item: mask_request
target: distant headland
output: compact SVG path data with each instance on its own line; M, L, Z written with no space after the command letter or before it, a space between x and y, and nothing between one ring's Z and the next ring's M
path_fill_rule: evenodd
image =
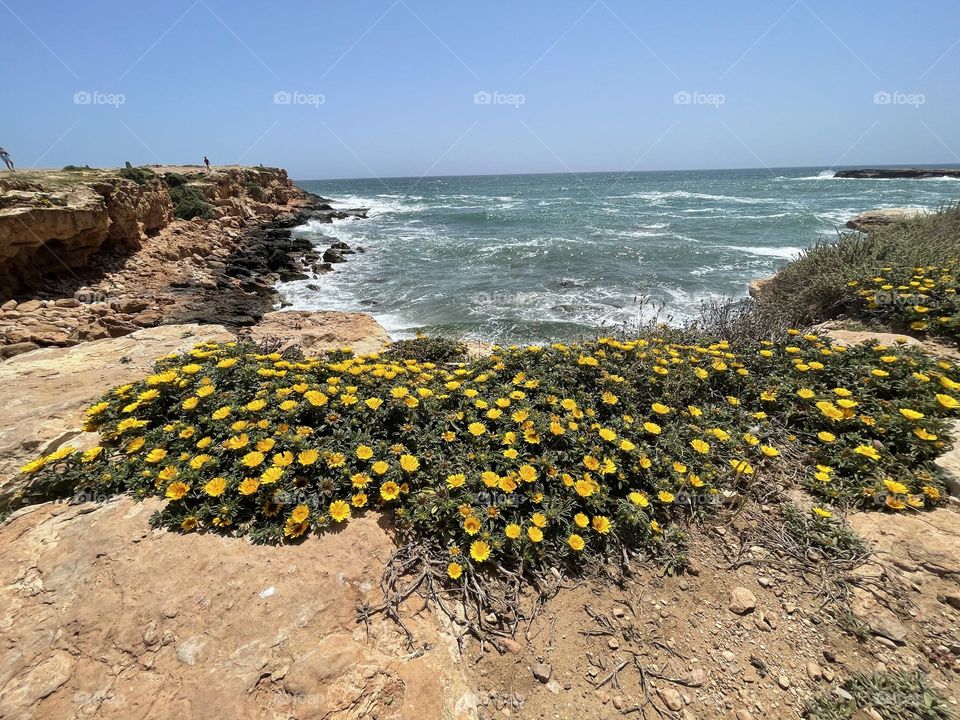
M869 168L865 169L843 170L837 171L833 177L837 178L870 179L914 179L949 177L960 178L960 169L902 168Z

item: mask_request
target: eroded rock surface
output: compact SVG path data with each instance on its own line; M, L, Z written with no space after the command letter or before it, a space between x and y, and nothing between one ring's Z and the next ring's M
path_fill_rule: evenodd
M476 717L468 711L453 712L467 690L449 640L441 635L428 612L405 620L430 649L420 655L408 651L403 633L389 621L374 619L368 633L356 619L357 602L376 601L379 575L394 545L372 515L352 520L343 530L280 548L251 545L247 540L208 535L185 535L151 530L147 520L160 501L137 502L123 496L101 505L44 504L25 509L0 528L0 607L0 718L22 720L59 717L138 718L377 718L381 720Z
M306 354L314 354L349 346L356 355L380 352L390 340L389 335L370 315L362 313L329 312L278 311L264 315L260 322L250 329L250 338L257 342L272 340L280 342L280 348L284 349L296 345L302 348Z
M867 211L857 215L846 223L847 228L858 231L868 233L890 224L903 220L923 215L925 211L915 208L885 208Z

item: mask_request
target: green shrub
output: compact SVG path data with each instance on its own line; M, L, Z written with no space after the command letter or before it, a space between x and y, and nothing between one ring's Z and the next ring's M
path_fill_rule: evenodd
M147 379L114 389L88 411L87 429L100 431L104 445L84 452L64 448L24 466L34 489L64 487L100 495L115 492L166 496L170 501L153 522L171 529L248 533L258 542L278 542L337 525L369 507L391 511L401 537L449 552L451 578L491 561L539 567L617 552L623 546L678 552L676 526L717 509L725 496L797 476L819 495L838 504L901 512L938 504L943 488L932 460L946 448L947 418L957 415L955 367L939 365L914 349L834 346L794 330L780 339L737 346L670 343L657 336L498 350L490 356L455 365L388 357L355 358L345 351L317 359L266 353L251 344L202 344L185 355L162 358ZM797 530L826 552L843 557L855 551L852 539L816 519Z
M171 186L168 178L169 193L174 207L174 217L181 219L188 220L199 217L206 219L214 218L213 208L199 189L186 184L178 184Z
M445 363L458 362L466 360L467 348L462 342L448 338L419 336L416 338L396 341L390 345L383 355L384 359L397 360L411 359L420 362Z
M246 192L250 197L259 202L267 202L269 199L269 195L263 187L255 182L247 182L245 185Z
M898 221L867 235L855 232L841 234L836 241L821 240L787 265L763 287L759 302L790 323L817 322L833 318L849 306L849 281L871 276L884 266L913 267L944 264L960 256L960 206L953 206L936 213Z
M187 185L189 181L185 176L177 173L168 172L164 174L164 180L168 188L173 188Z
M126 167L117 172L120 177L134 182L141 185L146 184L156 177L156 174L151 170L147 168Z
M866 716L866 711L872 709L884 720L949 720L955 717L942 697L930 687L925 675L916 671L890 671L871 674L857 673L840 686L845 696L839 697L835 694L821 695L806 706L803 717L809 720L854 720Z

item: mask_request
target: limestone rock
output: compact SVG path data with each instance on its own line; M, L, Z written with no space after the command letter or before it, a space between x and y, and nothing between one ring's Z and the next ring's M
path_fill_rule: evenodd
M684 703L680 694L676 689L667 687L662 687L657 689L657 693L660 698L667 707L674 712L678 712L683 709Z
M846 223L846 228L862 232L872 232L882 227L898 221L923 215L925 211L914 208L887 208L872 210L858 214Z
M450 660L456 642L439 632L432 616L404 620L429 649L421 655L409 654L403 633L387 619L372 618L369 637L355 615L358 601L376 602L381 568L395 546L373 515L356 518L340 531L279 548L213 535L183 535L149 529L148 518L162 503L121 497L101 505L44 504L19 511L0 528L0 626L4 640L0 660L0 716L25 720L76 716L80 701L88 715L100 718L320 718L477 718L458 664ZM269 586L275 591L264 598L262 591Z
M960 420L955 420L951 422L950 436L954 439L954 446L948 451L935 460L935 464L943 470L945 476L947 489L950 495L956 498L960 499Z
M756 606L756 597L751 591L743 587L736 587L730 592L729 610L739 615L744 615L754 610Z
M259 323L250 329L250 338L257 342L273 339L282 341L281 349L298 345L308 354L316 354L324 351L350 346L356 355L380 352L389 341L389 335L371 316L363 313L288 311L277 311L266 314Z
M880 179L916 179L942 177L960 177L960 171L950 168L864 168L838 171L834 174L834 178Z
M763 299L764 289L774 278L772 277L766 277L764 278L760 278L750 281L748 285L748 293L750 297L759 301Z
M859 588L854 588L850 606L851 611L856 618L869 627L872 632L882 638L886 638L896 644L901 645L905 643L908 633L907 629L900 620L892 611L880 604L872 594Z
M540 683L546 683L550 681L552 673L552 667L548 664L542 663L538 663L533 665L531 669L534 676Z
M848 518L851 528L872 545L885 558L905 560L932 574L945 577L960 578L960 515L947 509L942 508L930 512L907 514L854 513Z

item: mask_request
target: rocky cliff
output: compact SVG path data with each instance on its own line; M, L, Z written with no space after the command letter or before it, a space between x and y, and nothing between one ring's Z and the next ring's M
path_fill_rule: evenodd
M139 249L146 238L157 234L171 223L178 208L173 195L181 187L197 191L210 205L203 209L210 220L234 217L249 220L306 195L295 189L283 169L224 167L208 173L175 166L118 170L97 170L89 169L16 173L0 179L0 298L5 299L43 287L44 276L68 274L87 265L97 251L130 252Z
M308 220L327 222L350 215L364 217L364 211L335 211L323 199L295 188L283 169L228 167L208 171L192 167L157 166L119 170L80 169L9 174L0 180L0 360L44 346L65 346L108 337L119 337L143 328L164 324L215 323L235 327L252 325L278 303L275 283L331 270L324 256L335 253L340 261L350 248L323 251L290 230Z
M69 177L68 173L44 175L38 173L18 174L0 179L0 297L5 299L38 286L45 274L66 272L85 266L92 254L105 247L121 251L131 251L140 247L141 238L165 228L172 218L172 206L167 188L158 176L154 176L139 184L102 170L79 174L82 179Z

